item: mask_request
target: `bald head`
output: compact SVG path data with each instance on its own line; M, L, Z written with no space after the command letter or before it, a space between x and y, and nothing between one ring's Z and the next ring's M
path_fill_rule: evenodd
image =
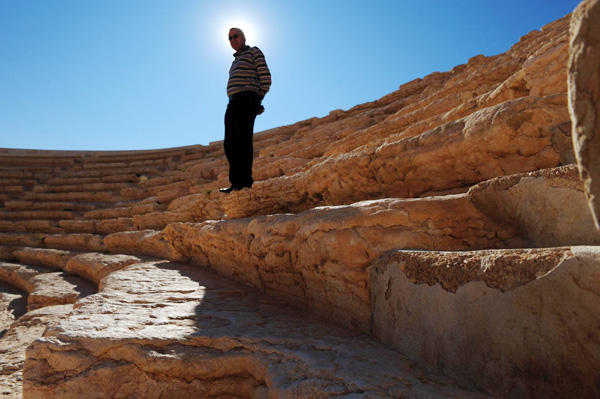
M237 28L234 27L229 30L229 39L231 47L238 52L245 48L246 44L246 39L244 33L241 29Z

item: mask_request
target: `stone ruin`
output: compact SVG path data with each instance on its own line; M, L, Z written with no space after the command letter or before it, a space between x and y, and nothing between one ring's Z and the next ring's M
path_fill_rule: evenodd
M600 232L596 226L600 211L600 117L600 1L584 1L575 12L526 35L506 53L491 57L477 56L447 72L433 74L402 85L399 90L373 102L256 134L255 187L226 195L215 190L228 184L222 143L146 151L93 152L0 149L0 390L3 398L489 398L600 398Z

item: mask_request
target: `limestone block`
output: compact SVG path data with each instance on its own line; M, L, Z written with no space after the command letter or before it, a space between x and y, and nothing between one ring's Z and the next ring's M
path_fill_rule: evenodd
M567 92L567 65L569 57L569 40L567 35L564 34L546 43L529 58L523 65L523 69L527 86L530 90L530 95L540 97L552 94Z
M0 262L0 280L15 286L28 293L28 309L31 310L43 307L71 303L96 291L96 289L87 282L75 276L71 276L61 272L51 272L47 269L33 266Z
M179 223L170 224L164 231L165 239L174 247L197 264L209 267L228 277L294 303L303 305L345 324L367 330L370 318L368 282L368 270L372 261L388 250L403 248L417 248L425 250L461 250L483 248L522 247L524 243L514 228L496 224L477 210L464 195L418 199L391 199L361 202L348 206L318 208L295 215L280 215L220 221L209 221L201 224Z
M132 231L137 230L133 223L133 219L130 217L120 217L115 219L108 219L97 221L96 226L96 232L100 234L109 234L121 231Z
M42 336L45 330L49 324L55 323L66 316L72 309L72 305L57 305L31 311L22 316L16 321L12 325L0 339L0 394L3 398L12 399L22 399L22 380L23 376L22 369L25 362L25 352L27 347L35 340Z
M189 258L179 251L168 241L167 241L163 232L151 230L144 230L142 231L137 231L123 232L111 234L105 237L104 242L110 253L117 254L145 255L150 256L178 261L185 261Z
M600 247L573 247L569 249L488 251L449 253L397 252L388 254L377 261L372 271L373 329L375 336L429 369L444 373L462 382L505 397L540 398L597 398L600 394L600 292L597 283L600 279Z
M85 213L84 216L85 219L100 219L98 220L107 219L115 219L121 217L131 217L132 213L131 208L125 207L117 207L119 208L105 209L93 210Z
M141 259L135 256L123 255L110 255L95 253L87 253L72 257L65 266L65 271L78 275L92 282L99 287L102 279L113 272L135 263L142 263Z
M56 270L65 270L66 264L76 253L62 250L38 248L24 248L13 251L14 255L18 258L20 262L25 264L34 265Z
M59 220L59 226L67 232L72 233L79 233L96 234L97 232L96 228L97 220Z
M33 290L29 292L28 301L28 309L32 310L55 305L73 304L80 299L96 292L96 287L84 279L61 272L48 272L39 274L31 278L29 282L33 286Z
M362 199L389 197L414 197L429 191L442 190L468 186L493 177L536 170L560 165L560 152L552 146L552 135L553 129L569 120L566 104L566 96L561 94L541 98L531 97L509 101L474 113L460 120L430 130L416 137L404 138L402 134L389 136L383 144L374 148L360 148L350 153L324 158L306 166L302 173L262 182L259 201L240 201L244 207L231 207L226 202L235 201L235 195L222 199L228 216L243 217L273 213L279 208L280 212L305 210L316 205L352 203ZM174 212L181 203L171 204L170 210Z
M547 247L577 245L600 245L600 233L594 227L594 222L585 197L582 183L575 165L565 167L543 170L526 174L515 175L488 180L469 189L469 197L480 210L494 220L517 227L527 234L529 247Z
M224 198L222 193L213 191L190 195L174 200L169 206L167 212L154 212L141 215L137 215L133 217L133 224L139 229L163 229L167 224L175 222L200 222L206 220L220 219L225 217L220 201Z
M0 221L0 231L9 232L14 232L31 233L35 232L40 233L57 233L62 230L56 225L56 221L44 220L19 220L17 221Z
M44 234L24 233L0 233L0 245L3 245L35 247L43 246L45 236Z
M73 250L85 251L106 252L106 247L103 241L104 236L91 234L55 234L51 235L46 235L44 238L45 245L51 248Z
M369 397L451 398L482 399L490 396L458 389L451 379L428 374L391 349L366 338L292 308L249 289L190 266L158 261L132 265L105 277L103 292L81 300L68 318L49 327L46 336L37 340L28 348L24 371L23 394L28 399L58 397L65 399L109 398L260 397L290 398Z
M568 78L570 103L569 107L573 123L573 144L584 183L589 205L594 215L596 226L600 230L600 61L600 0L583 0L574 12L571 21L570 53Z

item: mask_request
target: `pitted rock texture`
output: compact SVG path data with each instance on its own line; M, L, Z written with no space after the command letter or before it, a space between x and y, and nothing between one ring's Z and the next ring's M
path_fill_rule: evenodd
M419 359L423 364L466 382L508 398L518 397L595 398L600 395L600 333L600 314L597 310L600 303L600 249L596 247L573 247L562 249L504 251L483 251L450 253L402 251L391 253L377 261L371 275L372 280L374 333L384 342L390 344L413 359ZM503 293L497 289L498 285L505 287L511 288ZM523 373L527 370L536 370L535 374Z
M2 398L13 399L22 399L22 383L23 379L22 372L25 361L25 353L28 346L35 340L42 336L48 325L66 317L66 315L72 310L72 305L54 305L31 311L19 317L0 338L0 394Z
M583 0L574 12L571 22L570 38L569 81L570 109L573 122L573 143L582 175L591 208L594 214L596 225L600 230L600 161L598 155L600 151L600 0Z
M387 251L396 248L417 248L429 250L463 250L468 249L518 247L524 244L514 229L497 225L476 209L464 194L419 200L405 199L387 199L361 202L348 206L318 208L295 215L278 215L196 224L170 224L165 231L166 240L195 263L209 267L233 279L258 288L267 293L288 299L292 303L302 303L321 314L368 332L370 315L368 270L372 261Z
M26 398L82 398L94 392L94 398L109 398L240 397L294 397L313 398L346 397L445 398L483 398L488 396L456 389L451 380L424 373L396 352L348 331L278 303L249 289L188 265L158 261L130 265L105 277L102 292L80 301L68 319L50 327L45 337L36 341L27 351L24 391Z
M570 166L496 178L473 186L469 191L468 196L478 209L496 222L514 226L518 226L526 238L530 247L549 247L571 245L600 245L600 232L595 229L591 212L586 209L586 200L582 183L575 165Z

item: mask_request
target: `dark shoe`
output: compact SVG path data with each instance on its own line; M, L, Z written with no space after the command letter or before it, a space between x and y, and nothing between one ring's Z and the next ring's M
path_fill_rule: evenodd
M235 191L240 190L232 186L228 188L220 188L219 191L227 194L233 191Z
M238 187L232 186L228 188L220 188L219 191L223 193L230 193L233 191L239 191L245 188L251 188L251 186L244 186Z

